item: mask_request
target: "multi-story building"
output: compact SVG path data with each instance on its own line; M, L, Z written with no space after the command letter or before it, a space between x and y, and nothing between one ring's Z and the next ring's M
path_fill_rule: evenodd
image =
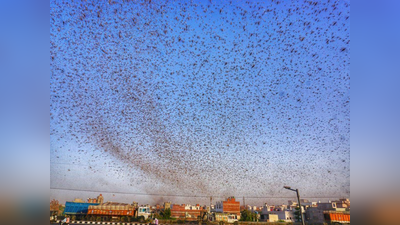
M272 213L268 213L264 214L262 212L260 219L260 221L267 222L278 222L279 220L279 218L277 214Z
M350 200L348 199L340 199L337 201L332 201L336 203L336 207L339 208L350 208Z
M233 222L238 221L238 216L235 214L222 213L218 212L214 212L209 218L210 221L215 221L219 222L221 221L229 223L235 223Z
M89 203L96 203L103 204L104 198L101 193L100 195L95 198L88 198L87 201Z
M309 222L310 223L323 223L324 221L324 219L323 210L317 207L309 207L306 211L306 213L305 220Z
M277 214L278 220L282 220L286 222L295 222L295 216L294 211L289 211L283 210L285 211L262 211L261 216L262 217L260 217L262 221L273 220L275 220ZM274 221L270 221L268 222L272 222Z
M101 193L97 198L96 200L98 202L96 203L103 204L104 200L104 198Z
M316 207L308 207L306 211L306 215L305 217L308 222L313 223L322 223L326 222L333 223L338 223L342 224L346 223L350 223L350 215L349 208L345 207L338 207L338 205L343 206L349 204L349 202L346 202L346 199L341 199L338 201L330 201L327 203L323 203L319 202Z
M288 209L289 208L285 205L278 205L274 206L273 212L274 211L284 211Z
M195 205L195 206L183 204L181 205L174 204L172 205L171 206L171 217L174 218L180 219L191 220L192 221L197 220L198 217L202 215L200 214L205 211L199 204Z
M216 203L214 210L214 212L224 213L229 214L233 214L237 216L237 219L240 219L240 202L236 201L235 198L236 197L228 197L225 201L221 201Z
M170 209L171 207L171 202L164 202L164 211L166 209Z
M331 211L346 211L342 208L338 208L337 205L337 203L335 202L331 202L331 201L327 203L319 203L318 202L317 207L320 209L328 211L328 210Z

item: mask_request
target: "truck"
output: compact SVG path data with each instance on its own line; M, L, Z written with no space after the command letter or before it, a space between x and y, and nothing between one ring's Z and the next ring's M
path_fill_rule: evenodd
M324 212L324 217L326 222L330 222L332 224L350 224L350 212L344 212L330 211L326 211L328 212Z
M148 219L151 215L150 207L144 206L140 206L138 209L138 215L137 213L138 218L142 216L144 219Z

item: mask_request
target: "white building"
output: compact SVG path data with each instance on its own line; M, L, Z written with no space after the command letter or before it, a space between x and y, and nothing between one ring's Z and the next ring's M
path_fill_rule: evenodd
M263 211L261 215L261 218L269 217L269 214L276 215L277 215L279 220L282 220L286 222L295 222L295 216L294 211Z

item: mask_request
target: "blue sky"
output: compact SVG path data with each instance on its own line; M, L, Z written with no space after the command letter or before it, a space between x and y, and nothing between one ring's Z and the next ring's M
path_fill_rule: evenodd
M52 189L50 197L65 200L95 196L102 191L175 195L284 197L293 195L282 189L283 184L300 189L304 196L320 196L329 198L348 197L350 190L350 1L309 2L205 1L194 3L179 1L126 1L94 2L50 1L50 42L51 170L50 188L95 191L91 192ZM106 200L130 202L137 200L141 203L153 203L163 200L182 202L190 200L181 198L159 198L140 195L106 194ZM255 204L278 201L273 198L253 199ZM198 202L209 202L200 198Z

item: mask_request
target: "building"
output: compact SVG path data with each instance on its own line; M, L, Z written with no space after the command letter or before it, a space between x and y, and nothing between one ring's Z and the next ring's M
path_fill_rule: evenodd
M346 223L350 223L350 215L349 208L341 208L337 207L340 203L342 207L344 203L345 205L350 204L344 200L340 199L342 200L336 201L331 201L327 203L319 203L318 202L317 207L308 207L306 211L306 214L305 218L308 222L313 223L338 223L342 224Z
M87 201L89 203L96 203L103 204L104 200L104 198L101 193L98 197L97 195L97 198L88 198Z
M301 203L303 210L305 209L305 210L310 207L317 207L318 205L318 203L316 202L308 202L304 203Z
M268 219L274 219L275 221L276 216L278 216L278 220L282 220L286 222L295 222L295 216L294 211L262 211L260 219L264 221ZM273 216L270 215L272 214ZM270 222L272 222L271 220Z
M103 204L104 200L104 198L101 193L97 198L97 203L102 204Z
M164 202L164 211L166 209L170 209L171 207L171 202Z
M298 202L297 201L289 200L288 201L288 206L297 206L298 204Z
M309 207L306 211L305 220L310 223L316 223L320 224L324 223L325 219L324 220L323 210L317 207Z
M222 222L221 221L228 223L233 223L237 221L238 221L238 216L236 214L222 213L218 212L214 212L209 218L210 221Z
M241 216L240 209L240 202L236 201L235 198L236 197L229 197L225 200L227 201L223 201L217 202L215 206L213 211L215 212L222 213L232 214L236 215L238 220L240 220L240 214Z
M332 201L336 203L336 207L339 208L350 208L350 200L348 199L339 199L339 201Z
M172 206L171 204L171 217L173 218L192 221L198 220L196 219L201 216L201 212L205 211L205 209L204 209L198 204L195 206L182 204L182 205L173 204Z
M273 213L268 213L270 214L261 214L260 221L267 222L278 222L279 220L279 219L278 215Z
M320 210L321 209L327 211L345 211L345 208L339 208L337 207L337 203L335 202L330 202L328 203L318 203L317 206Z
M89 203L97 203L97 199L95 198L88 198L87 201Z
M285 211L289 208L285 205L277 205L276 207L275 205L273 211Z

